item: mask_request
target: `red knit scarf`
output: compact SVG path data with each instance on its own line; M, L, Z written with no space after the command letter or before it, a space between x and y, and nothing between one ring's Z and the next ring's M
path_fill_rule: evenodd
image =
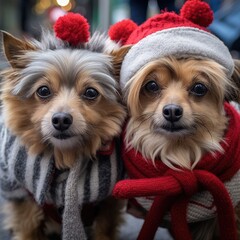
M119 198L151 197L155 196L151 207L146 217L138 238L140 240L153 239L156 231L166 212L170 210L172 231L175 240L190 240L192 237L187 225L187 206L191 197L196 193L200 191L207 190L212 194L217 211L221 239L224 240L228 239L237 240L236 222L235 221L234 210L231 199L224 185L224 182L230 180L237 172L240 168L240 114L229 104L225 102L225 111L229 118L229 128L221 145L224 150L224 154L217 152L215 156L209 153L204 156L193 170L182 169L182 171L172 170L160 161L155 161L155 167L150 160L144 159L142 155L133 149L127 151L123 145L123 157L128 176L133 179L123 180L117 183L112 194Z

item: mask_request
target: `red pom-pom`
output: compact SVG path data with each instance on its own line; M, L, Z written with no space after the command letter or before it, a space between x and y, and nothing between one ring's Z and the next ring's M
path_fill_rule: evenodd
M84 43L88 41L90 36L89 27L89 25L86 18L79 14L75 13L69 13L61 17L59 17L54 26L54 30L57 37L61 39L70 43L71 45L76 46L81 43Z
M111 26L108 33L112 41L120 42L123 46L125 44L128 38L133 31L138 27L136 23L129 19L125 19Z
M212 23L213 19L213 12L208 4L199 0L188 0L183 6L181 9L180 14L183 17L189 20L194 23L199 25L203 27L207 27Z

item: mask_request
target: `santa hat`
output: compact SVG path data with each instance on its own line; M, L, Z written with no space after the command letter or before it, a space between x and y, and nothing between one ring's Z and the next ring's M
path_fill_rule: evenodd
M211 59L217 62L225 68L227 76L231 77L234 67L233 60L229 51L222 41L208 31L207 28L213 21L213 13L208 4L199 0L188 0L182 7L179 15L173 12L164 12L148 19L146 22L139 26L136 25L133 21L126 19L111 26L109 30L109 35L111 39L121 43L123 45L133 44L133 46L126 55L123 61L120 76L120 84L122 89L126 86L127 82L132 78L139 69L149 62L160 58L169 56L182 57L187 57L194 56L200 58L206 58Z

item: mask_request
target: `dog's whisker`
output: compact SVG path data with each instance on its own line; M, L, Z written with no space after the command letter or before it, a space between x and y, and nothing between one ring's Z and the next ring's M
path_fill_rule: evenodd
M136 126L134 126L133 132L134 132L139 128L140 128L143 123L144 125L144 123L149 121L154 115L156 113L146 113L144 114L140 115L142 116L138 116L134 122L134 123ZM136 124L137 122L137 125Z
M196 121L196 124L200 127L206 130L206 131L209 135L212 140L213 140L213 138L212 134L210 130L202 119L202 117L196 114L193 115ZM211 123L213 128L213 125L214 127L212 120L206 116L204 116L205 121L207 118L208 123ZM200 134L204 134L205 130L204 132L199 131Z

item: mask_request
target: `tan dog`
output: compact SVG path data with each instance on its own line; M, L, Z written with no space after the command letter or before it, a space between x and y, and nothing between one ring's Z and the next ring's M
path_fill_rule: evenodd
M226 77L220 65L210 60L184 59L168 58L154 61L148 64L134 76L131 84L129 90L126 95L126 99L130 114L129 121L126 128L126 136L125 134L126 147L135 149L141 153L145 159L151 159L156 166L157 159L161 159L163 163L171 169L177 169L177 168L193 170L205 153L210 152L225 152L220 145L229 122L222 105L225 96L229 94L226 89L235 88L232 83ZM212 239L212 235L217 228L217 223L214 219L197 224L192 224L193 239ZM144 209L150 203L145 203L145 207L140 209L143 217L146 213ZM238 61L238 72L240 66Z
M240 201L239 180L240 175L239 140L240 127L239 122L239 114L226 100L239 100L239 84L240 62L233 60L226 46L206 29L213 19L212 11L206 3L197 0L186 2L178 15L174 13L167 12L154 16L139 26L130 21L125 20L112 26L109 33L113 40L120 40L122 44L132 46L123 60L120 78L120 82L126 104L129 111L129 118L123 136L123 158L130 179L118 182L114 190L114 195L120 198L128 198L138 216L146 219L137 240L153 239L158 225L167 226L175 239L179 240L202 239L238 239L236 220L234 212L238 212L238 206ZM125 25L127 30L123 31Z
M151 160L153 165L157 167L158 158L171 169L186 169L193 170L206 153L225 152L220 144L224 139L224 135L229 124L229 119L224 110L222 102L224 101L225 96L230 93L225 90L234 88L232 82L228 80L220 65L210 60L185 59L165 58L166 59L157 60L147 64L133 77L128 91L125 96L129 111L129 119L126 129L125 139L126 149L134 149L142 154L143 158ZM213 220L192 224L193 239L212 239L212 235L217 228L217 222ZM143 217L146 214L144 209L150 207L149 203L144 203L139 200L139 204L145 206L141 209ZM126 157L126 161L131 161Z
M228 119L224 112L222 103L227 93L226 89L232 88L232 82L227 79L220 65L210 60L184 59L166 58L159 60L153 61L140 70L134 78L127 93L127 102L131 115L126 131L126 136L127 144L132 146L143 154L145 158L152 159L156 159L160 158L166 165L172 168L177 166L189 169L193 169L206 152L222 151L222 147L218 144L222 141L225 130L228 123Z

